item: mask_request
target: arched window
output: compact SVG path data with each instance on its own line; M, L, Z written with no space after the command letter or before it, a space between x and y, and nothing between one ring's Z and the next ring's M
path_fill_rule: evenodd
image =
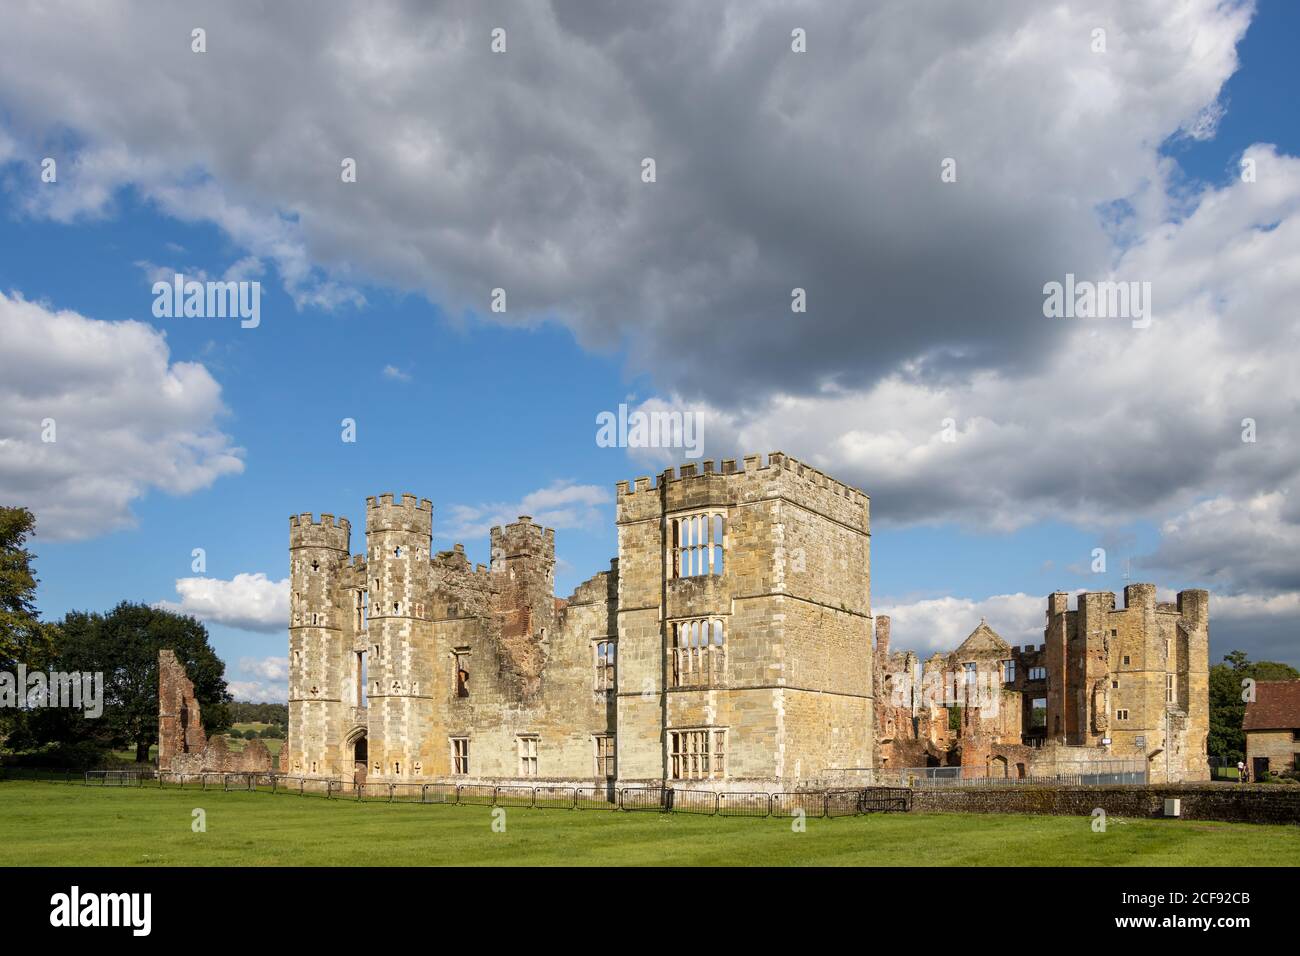
M704 512L672 518L672 554L673 576L677 578L723 574L725 562L725 525L723 513Z
M726 659L725 632L723 620L718 618L703 618L674 622L673 629L671 672L674 686L716 686L724 682Z

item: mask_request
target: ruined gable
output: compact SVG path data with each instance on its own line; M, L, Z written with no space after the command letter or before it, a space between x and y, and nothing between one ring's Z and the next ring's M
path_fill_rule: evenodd
M272 769L273 759L261 739L247 741L242 752L231 752L224 736L206 737L202 727L200 707L194 693L193 684L172 649L162 649L159 653L159 741L158 765L160 770L183 773L216 772L268 772Z

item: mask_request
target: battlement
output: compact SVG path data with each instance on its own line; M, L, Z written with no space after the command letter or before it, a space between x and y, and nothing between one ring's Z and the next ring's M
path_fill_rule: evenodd
M499 559L525 555L539 555L553 562L555 547L555 533L553 529L543 527L533 522L531 516L522 515L515 521L502 526L496 526L490 529L491 554L494 566Z
M392 493L384 493L378 496L368 497L366 501L366 533L398 531L432 535L432 502L428 499L421 499L412 494L403 494L398 501Z
M784 473L806 481L809 486L824 489L834 496L866 501L870 498L862 490L839 481L819 470L779 451L773 451L768 454L767 464L763 464L762 455L748 455L743 458L743 467L737 468L736 459L723 459L717 469L712 459L706 459L699 463L684 463L678 469L668 468L658 476L653 487L649 476L638 477L631 481L621 481L616 484L617 492L621 496L662 489L666 486L679 482L737 475L754 476L765 471L772 475Z
M1144 608L1159 613L1174 614L1197 621L1208 619L1209 592L1202 589L1188 589L1178 592L1176 602L1157 602L1157 585L1150 583L1136 583L1125 586L1123 593L1124 602L1123 610ZM1115 592L1100 591L1096 592L1083 592L1077 595L1074 609L1070 609L1069 593L1057 591L1048 597L1048 615L1061 614L1074 614L1085 607L1105 611L1115 611L1117 606Z
M313 547L350 552L350 523L347 518L322 513L318 522L310 512L290 516L290 548Z
M638 477L632 482L617 482L616 518L620 523L650 519L671 512L710 507L722 508L769 499L785 499L842 524L869 533L869 498L865 493L779 451L768 454L766 465L760 455L745 456L742 469L733 459L724 459L719 470L711 459L665 470L653 486L649 477Z

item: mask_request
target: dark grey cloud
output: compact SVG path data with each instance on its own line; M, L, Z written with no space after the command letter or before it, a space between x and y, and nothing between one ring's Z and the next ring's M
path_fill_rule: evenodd
M507 322L564 321L589 348L627 347L634 369L651 371L659 386L728 407L753 402L778 389L794 394L868 386L905 364L911 375L932 378L990 368L1034 367L1063 340L1062 328L1041 319L1041 284L1055 277L1104 272L1111 248L1094 206L1138 192L1159 174L1151 144L1195 121L1230 72L1244 14L1204 1L1173 22L1159 3L1115 2L1074 10L1024 0L973 10L968 3L792 4L682 2L651 5L421 3L168 6L44 4L12 8L0 46L0 95L23 156L68 129L85 143L59 200L33 197L33 208L67 218L102 208L117 187L131 183L178 217L213 220L253 253L274 261L301 302L350 302L336 285L366 278L422 291L454 312L484 310L492 287L508 290ZM339 184L342 157L358 160L358 183ZM658 182L641 183L639 162L648 155L658 162ZM807 289L809 313L790 313L791 288ZM1109 53L1090 51L1091 30L1108 29ZM190 52L189 31L206 28L208 53ZM490 30L507 29L507 53L489 52ZM939 182L944 157L957 159L958 182ZM790 51L792 28L807 31L808 53ZM1195 37L1206 54L1189 65L1185 49Z

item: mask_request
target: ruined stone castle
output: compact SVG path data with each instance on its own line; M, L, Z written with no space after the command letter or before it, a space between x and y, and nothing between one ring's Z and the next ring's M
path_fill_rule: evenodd
M869 767L874 760L868 496L778 452L767 460L705 462L617 486L618 559L563 600L554 597L555 535L526 517L491 532L491 566L470 564L462 548L431 552L432 503L410 496L367 499L365 553L352 556L347 519L301 515L290 518L291 585L289 735L280 763L285 772L393 780L434 777L647 781L803 781L830 767Z
M1207 744L1209 728L1208 591L1182 590L1174 603L1157 602L1154 584L1133 584L1124 589L1124 608L1116 608L1114 593L1081 593L1071 611L1067 594L1059 592L1048 597L1043 645L1012 647L983 621L956 650L921 661L913 652L890 652L890 618L877 615L874 683L880 768L911 768L955 765L976 776L1021 777L1075 772L1102 777L1141 768L1151 783L1209 779Z
M957 763L973 772L1023 776L1102 755L1141 755L1158 779L1201 775L1207 724L1207 594L1183 591L1177 607L1157 603L1148 584L1126 589L1126 609L1115 610L1113 595L1083 595L1072 612L1063 593L1050 597L1044 647L1019 651L982 625L958 651L917 666L916 656L889 651L887 618L873 618L870 599L870 527L868 495L776 451L769 456L693 464L616 486L617 559L564 600L554 597L555 535L526 517L491 531L491 565L472 565L461 546L433 552L431 501L387 494L367 500L364 553L352 555L349 521L327 514L290 517L289 733L278 764L285 774L393 782L437 779L655 783L739 790L796 788L899 767ZM995 676L1000 715L970 706L973 671ZM955 676L952 695L925 695L924 684Z

